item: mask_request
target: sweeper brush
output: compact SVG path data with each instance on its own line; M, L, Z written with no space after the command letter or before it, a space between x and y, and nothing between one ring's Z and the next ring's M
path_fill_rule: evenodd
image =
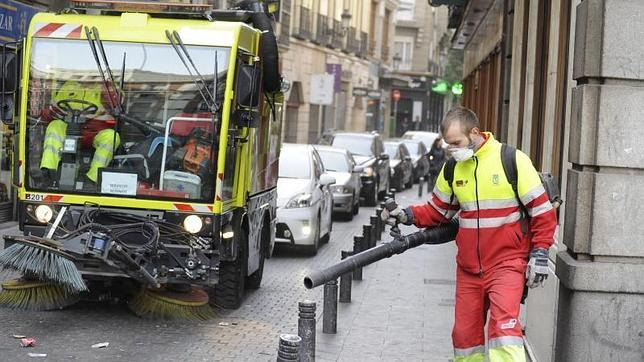
M10 238L16 243L0 252L0 270L14 270L26 275L33 276L37 279L58 284L73 293L78 293L83 291L87 291L87 287L73 261L74 257L56 248L60 245L53 240L29 236L31 237L16 237ZM5 241L9 238L5 236Z
M76 303L79 299L78 295L70 292L61 286L50 283L39 281L32 281L20 279L15 279L6 281L1 284L2 290L0 293L0 305L4 307L15 309L22 309L39 311L61 309Z
M216 316L208 302L209 300L208 295L203 289L193 286L188 291L184 292L168 290L163 288L157 289L142 288L140 292L133 297L128 303L128 307L138 316L143 317L173 319L206 320Z

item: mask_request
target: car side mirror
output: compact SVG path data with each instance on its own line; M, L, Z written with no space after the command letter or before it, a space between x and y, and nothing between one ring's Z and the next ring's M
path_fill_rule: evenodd
M362 173L364 170L364 166L361 165L357 165L353 167L353 171L351 172L356 173Z
M254 108L258 106L260 93L260 72L258 67L246 64L239 64L238 74L237 75L236 96L237 104L242 107L249 107Z
M390 158L388 154L387 153L383 153L380 155L380 159L383 160L389 160Z
M335 177L332 176L327 174L324 174L320 176L320 182L319 182L321 186L326 186L331 185L336 183L336 181Z

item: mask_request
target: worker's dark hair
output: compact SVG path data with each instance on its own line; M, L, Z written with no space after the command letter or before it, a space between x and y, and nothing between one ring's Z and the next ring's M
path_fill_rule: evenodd
M467 134L474 128L480 128L480 124L477 115L473 111L466 107L458 106L448 111L444 117L440 127L441 134L445 135L443 134L448 130L450 126L457 122L461 125L462 131Z

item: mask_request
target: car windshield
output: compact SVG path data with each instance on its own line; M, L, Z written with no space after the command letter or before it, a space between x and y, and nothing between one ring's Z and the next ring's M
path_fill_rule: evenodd
M27 145L28 188L36 190L171 199L186 199L213 203L217 135L220 115L212 116L191 76L170 44L152 44L106 41L102 42L116 84L123 82L123 91L119 96L112 86L106 88L87 40L37 38L33 41L31 54L27 117L28 122ZM187 50L212 93L214 81L215 56L217 60L217 101L222 102L230 49L187 45ZM117 120L114 108L121 98L125 114ZM124 80L120 78L125 60Z
M289 178L306 179L310 178L311 172L311 160L310 153L301 149L293 148L286 148L286 147L281 150L279 160L279 178Z
M345 135L339 134L334 137L333 141L332 146L342 148L348 149L351 153L355 155L366 156L372 157L374 153L372 147L372 138L359 136Z
M323 151L317 150L322 160L324 167L326 171L345 172L350 172L349 169L350 165L348 160L345 154L337 152L329 151Z
M396 143L384 143L385 151L388 155L389 155L390 159L399 159L398 154L399 145Z
M411 155L417 155L419 152L419 143L413 142L405 142L405 145L409 151Z

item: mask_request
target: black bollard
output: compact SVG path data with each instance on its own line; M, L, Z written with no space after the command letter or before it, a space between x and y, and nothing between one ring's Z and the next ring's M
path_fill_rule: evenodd
M365 246L364 251L373 247L372 242L372 229L371 225L363 225L363 238L364 238L363 242Z
M278 349L277 362L285 362L298 361L299 351L299 347L302 340L299 336L290 334L281 334L279 338L279 344Z
M363 251L363 239L365 239L361 236L354 236L354 238L353 255L354 255ZM362 268L356 268L353 272L353 280L362 280Z
M324 296L323 319L323 333L328 334L337 334L337 313L338 293L338 289L337 280L331 280L325 284L324 289Z
M298 334L302 341L301 342L299 352L299 362L310 362L315 360L316 336L316 320L315 316L316 312L316 303L310 300L306 300L298 303L299 312L298 327Z
M376 234L376 238L378 241L382 240L381 235L383 231L383 222L381 218L382 210L379 206L375 210L377 219Z
M377 245L377 241L379 240L378 225L379 217L374 215L375 216L370 216L371 232L372 239L372 243L374 247Z
M432 175L428 175L426 178L427 184L427 192L428 194L432 192L433 184L435 179Z
M351 302L352 276L350 272L345 274L341 275L340 279L339 296L339 303L347 303ZM351 251L341 251L341 259L343 260L352 255Z
M423 195L424 181L424 177L420 177L419 179L418 188L418 196L420 199Z

